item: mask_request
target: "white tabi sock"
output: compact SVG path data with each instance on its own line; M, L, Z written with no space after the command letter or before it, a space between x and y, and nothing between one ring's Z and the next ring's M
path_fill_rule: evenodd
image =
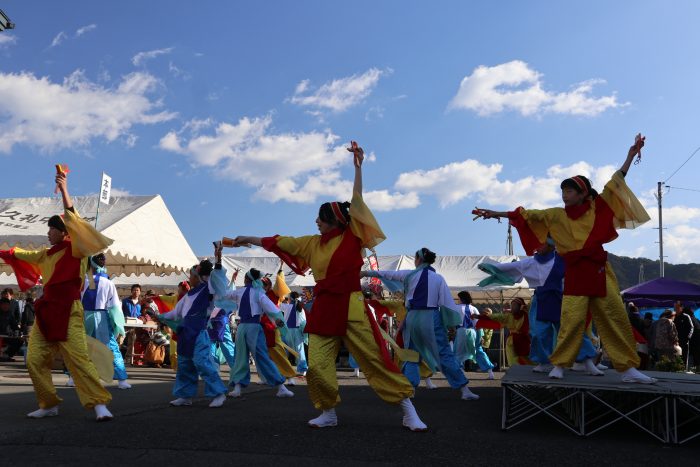
M464 400L478 400L479 396L475 394L469 389L467 385L463 385L461 389L461 399Z
M332 427L337 426L338 419L334 408L323 410L319 417L317 417L308 421L308 425L311 427L316 428Z
M277 386L278 390L276 394L276 397L282 398L287 397L293 397L294 393L287 389L285 385L281 384Z
M403 426L415 432L422 432L427 431L428 427L422 421L419 417L414 407L409 398L405 398L399 403L403 411Z

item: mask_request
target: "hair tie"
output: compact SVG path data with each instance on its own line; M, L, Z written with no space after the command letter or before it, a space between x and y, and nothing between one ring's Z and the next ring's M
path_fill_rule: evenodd
M334 215L337 221L342 225L347 225L347 221L344 215L343 214L338 202L331 202L331 207Z

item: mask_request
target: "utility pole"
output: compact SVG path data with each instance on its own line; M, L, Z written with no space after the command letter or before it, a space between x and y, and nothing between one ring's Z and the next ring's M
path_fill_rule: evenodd
M659 245L660 277L663 278L664 276L664 266L663 243L663 233L662 210L662 188L665 182L658 182L657 187L657 192L656 196L658 203L658 219L659 227L658 225L659 235Z
M510 223L508 224L507 245L507 254L512 256L513 254L514 256L513 244L512 231L512 227Z

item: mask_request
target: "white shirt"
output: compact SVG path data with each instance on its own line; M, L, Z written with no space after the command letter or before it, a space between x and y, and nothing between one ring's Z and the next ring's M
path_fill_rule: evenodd
M106 277L100 277L97 283L95 307L96 310L106 310L115 307L121 308L121 304L116 287L110 279ZM81 300L85 293L85 292L89 287L89 278L86 274L85 283L81 295Z

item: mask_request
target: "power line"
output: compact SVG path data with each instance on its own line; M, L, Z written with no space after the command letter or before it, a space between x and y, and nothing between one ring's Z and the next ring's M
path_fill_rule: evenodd
M678 172L699 150L700 152L700 147L698 147L689 157L681 166L677 169L663 182L664 184Z
M696 192L700 192L700 189L695 189L678 187L674 187L666 185L666 188L680 190Z

